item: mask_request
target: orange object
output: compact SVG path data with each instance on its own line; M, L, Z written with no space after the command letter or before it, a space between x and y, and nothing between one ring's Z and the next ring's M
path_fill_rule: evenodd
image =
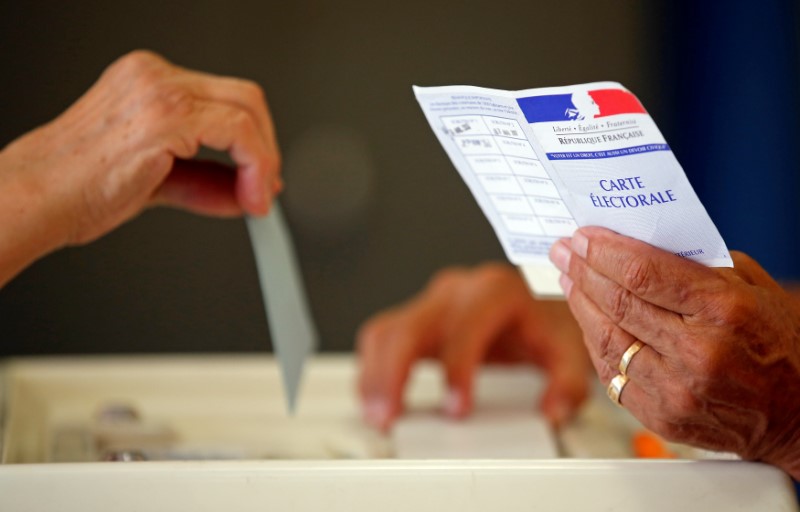
M632 438L633 452L637 458L676 458L676 454L669 450L664 440L650 431L643 430L635 433Z

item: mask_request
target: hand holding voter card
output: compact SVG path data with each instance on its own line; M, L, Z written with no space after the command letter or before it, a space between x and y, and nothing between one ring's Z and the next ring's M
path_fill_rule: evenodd
M583 332L584 343L611 400L629 410L648 428L669 440L719 451L733 452L746 459L763 461L780 467L796 479L800 476L800 402L791 391L800 385L800 302L779 286L757 263L742 253L729 252L655 124L636 98L617 83L597 83L577 86L511 92L468 87L415 88L415 93L431 126L495 230L510 260L518 265L536 295L564 295Z
M597 83L583 85L512 92L470 87L414 88L429 123L494 228L509 259L520 266L534 292L540 296L561 296L557 270L549 263L547 255L553 243L561 237L569 236L580 226L602 226L707 265L732 266L731 259L724 243L658 128L634 95L617 83Z

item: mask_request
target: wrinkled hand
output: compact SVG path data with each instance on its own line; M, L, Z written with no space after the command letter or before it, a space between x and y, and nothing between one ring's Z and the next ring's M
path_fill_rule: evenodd
M589 353L603 383L607 385L616 374L622 353L637 339L645 343L628 367L629 380L620 397L621 403L647 427L670 440L721 451L733 451L746 459L764 461L781 467L796 478L800 477L800 350L800 306L754 261L742 253L733 253L735 268L709 268L660 250L642 242L599 228L582 228L571 239L558 242L551 251L551 259L565 273L561 280L571 309L580 324Z
M117 60L79 100L57 119L13 142L1 153L4 183L23 182L25 191L33 195L26 203L32 208L42 205L49 211L46 222L58 224L48 235L61 237L54 246L82 244L97 238L134 216L149 205L164 204L213 215L267 214L273 195L280 190L279 156L273 128L261 88L248 81L204 74L180 68L150 52L136 51ZM188 160L196 155L200 146L227 152L235 163L235 171L219 164Z
M447 395L444 406L445 412L454 417L464 417L472 408L474 375L482 361L534 364L543 368L550 378L540 404L541 410L556 424L563 422L572 414L587 394L590 363L581 342L580 332L564 303L535 301L516 269L500 264L487 264L472 270L450 269L439 273L424 291L406 303L375 316L362 327L358 336L361 371L359 386L366 420L379 429L388 430L403 408L403 391L413 363L425 357L441 360L446 377Z

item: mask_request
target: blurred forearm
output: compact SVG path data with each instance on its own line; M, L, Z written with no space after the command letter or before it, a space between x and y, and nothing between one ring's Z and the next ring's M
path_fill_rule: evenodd
M59 231L62 227L62 223L58 222L54 213L57 209L55 204L56 198L45 193L43 184L26 172L24 167L14 156L18 142L10 145L0 152L0 224L0 288L18 273L36 260L64 245L64 237Z

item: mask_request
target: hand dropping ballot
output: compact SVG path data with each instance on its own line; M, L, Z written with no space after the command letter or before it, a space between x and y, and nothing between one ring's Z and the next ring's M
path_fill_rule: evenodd
M413 88L431 127L492 225L509 259L518 266L536 295L556 297L564 295L558 283L559 272L548 260L549 247L559 238L568 237L579 227L596 224L709 266L733 266L725 244L656 125L635 96L617 83L604 82L564 87L535 89L514 92L465 86Z

